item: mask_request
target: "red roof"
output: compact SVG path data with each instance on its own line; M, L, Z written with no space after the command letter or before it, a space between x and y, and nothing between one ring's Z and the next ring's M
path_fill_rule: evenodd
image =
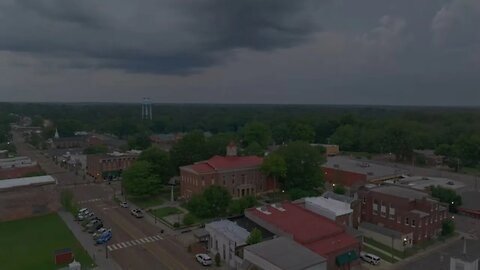
M310 244L304 245L309 249L318 254L325 256L332 253L335 253L342 250L351 249L351 247L358 244L358 240L345 232L341 234L322 240Z
M315 252L323 256L325 256L334 251L350 248L354 245L358 244L358 240L346 233L344 227L327 218L312 212L297 205L285 201L281 206L286 210L282 211L270 206L266 206L267 210L270 214L263 213L255 208L247 209L248 214L259 218L286 233L292 235L294 240Z
M208 160L190 165L189 168L199 173L204 173L217 171L238 169L243 168L259 167L263 162L263 158L255 156L230 156L226 157L220 156L214 156Z

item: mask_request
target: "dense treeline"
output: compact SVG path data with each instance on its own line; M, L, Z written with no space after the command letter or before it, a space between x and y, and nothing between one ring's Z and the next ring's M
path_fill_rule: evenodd
M480 108L447 108L335 106L258 105L184 105L178 104L154 105L154 121L140 121L141 105L121 104L0 104L0 112L13 112L38 118L52 119L62 136L67 136L78 130L92 130L114 134L120 137L126 138L153 133L188 132L194 130L200 130L218 133L234 134L241 138L245 151L256 153L267 144L274 142L280 144L291 141L303 141L319 143L340 143L342 150L376 153L392 153L400 160L411 159L412 149L438 149L439 153L446 155L449 162L472 167L477 165L480 158Z

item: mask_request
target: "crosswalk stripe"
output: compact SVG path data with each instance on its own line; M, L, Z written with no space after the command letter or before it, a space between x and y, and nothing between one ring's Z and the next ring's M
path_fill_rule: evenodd
M108 246L108 250L111 251L113 250L111 246Z
M138 240L142 242L142 243L146 243L146 242L143 238Z
M156 240L156 241L160 240L160 237L158 236L153 236L152 238Z
M128 247L127 246L124 242L119 244L124 248Z
M127 241L125 242L127 246L132 246L131 242L129 241Z
M134 240L136 244L140 245L141 244L142 244L138 239L136 240Z
M111 245L112 250L114 250L118 249L116 245L117 244L112 244L114 245Z
M151 242L155 241L156 240L151 237L145 237Z

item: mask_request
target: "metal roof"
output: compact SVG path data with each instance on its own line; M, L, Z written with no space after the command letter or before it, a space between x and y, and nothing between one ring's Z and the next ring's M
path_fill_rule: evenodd
M227 238L233 241L239 245L243 245L247 239L250 233L245 229L239 226L233 222L229 220L219 220L221 221L216 221L209 223L205 225L205 230L212 234L211 230L215 230L217 232L223 234Z
M322 197L308 197L306 198L305 199L305 203L314 206L322 208L331 212L335 214L336 217L341 216L352 213L354 211L350 208L350 204L345 202L340 201L333 199Z
M326 262L325 258L317 254L289 239L285 237L280 237L267 241L245 247L245 250L259 257L283 270L300 270L307 269L311 267Z
M325 191L327 192L323 193L322 197L329 198L339 201L344 202L350 204L356 200L354 198L343 195L337 194L332 191Z
M4 180L0 180L0 189L5 189L24 186L34 185L49 184L56 183L56 181L53 177L49 175L44 175L46 176L40 176L21 178L17 178Z

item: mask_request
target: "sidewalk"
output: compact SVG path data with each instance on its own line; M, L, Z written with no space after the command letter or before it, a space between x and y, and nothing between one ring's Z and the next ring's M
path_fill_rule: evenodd
M438 250L446 247L458 241L462 238L463 234L460 233L458 236L453 236L445 241L446 242L440 242L436 243L431 246L427 247L427 249L412 256L408 257L397 263L393 265L392 269L403 269L403 268L406 264L417 260L417 259L425 257L432 253L437 251Z
M383 254L387 257L391 258L392 256L392 254L386 251L376 247L377 246L374 246L365 242L364 241L363 245L373 249ZM395 256L392 257L396 260L399 261L403 260L402 258Z
M82 227L74 221L74 219L70 213L63 211L59 211L58 214L63 220L75 236L97 265L94 269L99 270L121 270L122 268L111 258L106 259L105 246L95 246L93 241L91 235L82 231Z

